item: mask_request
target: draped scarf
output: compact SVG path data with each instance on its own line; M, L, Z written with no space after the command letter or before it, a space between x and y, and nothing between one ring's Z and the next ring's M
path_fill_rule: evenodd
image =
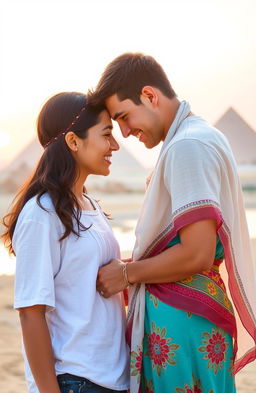
M208 125L202 118L195 116L190 116L190 106L188 102L182 101L163 144L158 160L148 185L143 204L135 232L136 236L136 241L133 252L133 264L140 260L157 255L162 252L182 227L203 219L217 219L217 233L224 249L225 259L221 274L228 289L236 317L237 333L235 327L235 347L236 357L234 363L234 373L256 358L256 277L245 213L241 188L233 155L229 145L223 134L216 129ZM142 353L144 330L145 296L145 285L141 283L131 287L129 293L129 302L127 320L127 338L131 346L131 354ZM140 384L140 376L135 373L131 373L131 393L138 393ZM163 295L169 296L166 286L156 285L156 291L160 290ZM178 299L180 295L176 292L172 294Z

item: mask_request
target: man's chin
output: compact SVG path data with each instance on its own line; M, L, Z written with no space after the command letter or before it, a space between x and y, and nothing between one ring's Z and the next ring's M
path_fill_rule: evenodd
M147 149L151 149L155 147L155 144L148 142L143 142L144 145Z

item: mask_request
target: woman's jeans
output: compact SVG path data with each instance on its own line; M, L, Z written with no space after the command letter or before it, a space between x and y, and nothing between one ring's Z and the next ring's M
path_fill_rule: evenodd
M58 381L61 393L125 393L128 391L117 391L100 386L90 381L85 378L76 376L69 374L62 374L57 376Z

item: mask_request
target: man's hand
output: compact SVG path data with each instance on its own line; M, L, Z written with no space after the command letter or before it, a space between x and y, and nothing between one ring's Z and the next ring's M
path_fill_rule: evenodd
M123 268L124 264L121 260L117 259L113 259L106 265L105 265L99 269L98 275L96 283L96 288L100 294L106 298L108 298L113 295L125 289L126 285L123 274Z

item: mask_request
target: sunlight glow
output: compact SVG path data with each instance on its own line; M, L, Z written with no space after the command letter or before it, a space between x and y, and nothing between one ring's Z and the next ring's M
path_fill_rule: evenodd
M5 131L1 131L0 129L0 148L7 146L10 144L10 135Z
M4 274L5 275L11 275L15 273L16 258L10 256L7 251L4 247L3 244L0 243L0 275Z
M116 56L126 51L140 51L154 56L164 68L180 99L188 99L194 111L213 124L231 106L236 107L250 125L256 129L255 112L256 68L256 40L254 15L256 11L256 2L252 0L233 2L229 0L171 0L148 0L132 1L117 0L85 2L76 0L70 1L17 1L10 0L0 2L0 30L1 35L0 50L2 55L0 67L1 75L0 104L1 112L0 127L10 134L14 143L0 142L0 156L5 161L11 160L35 135L35 120L41 106L48 97L60 91L84 91L95 86L106 65ZM150 152L146 152L141 143L129 139L127 146L146 166L150 166Z

